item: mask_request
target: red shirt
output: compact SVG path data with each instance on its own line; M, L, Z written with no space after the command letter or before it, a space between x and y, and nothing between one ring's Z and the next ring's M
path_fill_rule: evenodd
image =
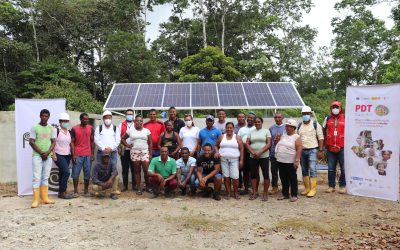
M81 125L77 125L72 128L71 133L71 137L75 139L74 146L74 155L77 156L90 156L92 155L91 148L91 137L94 133L93 128L91 125L86 125L85 127L79 126Z
M143 127L149 129L151 133L152 141L152 149L155 150L159 150L158 147L158 141L161 134L161 133L166 131L164 124L161 121L157 120L155 121L149 121L144 124Z

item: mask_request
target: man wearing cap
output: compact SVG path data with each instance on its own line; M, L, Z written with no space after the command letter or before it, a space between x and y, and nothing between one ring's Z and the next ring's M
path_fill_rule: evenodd
M117 167L117 149L120 143L121 139L120 135L120 131L118 127L112 124L112 113L106 109L103 114L103 123L96 128L95 133L95 143L98 149L96 159L97 162L100 162L102 154L106 153L110 154L110 161Z
M312 113L312 109L308 106L304 106L302 109L302 122L298 126L297 132L300 136L302 143L302 147L301 162L302 172L305 189L300 195L307 195L307 197L314 197L316 193L317 180L317 176L316 161L321 158L324 151L324 137L321 125L315 120L311 120Z
M69 124L70 118L67 113L61 113L59 120L59 128L57 128L57 132L55 142L55 146L53 150L53 155L52 157L59 170L59 188L58 197L62 199L70 199L74 197L66 193L68 181L70 175L69 166L71 159L71 145L72 141L71 136L69 129Z
M339 194L345 194L346 192L345 167L344 169L344 142L345 122L345 118L340 101L333 101L330 107L331 114L325 118L323 125L327 152L328 172L328 177L329 187L326 191L327 193L331 193L335 191L336 181L336 168L338 161L340 166L339 189Z
M165 195L168 196L171 192L177 188L178 184L176 179L177 167L175 159L168 156L168 147L160 147L160 156L153 158L150 163L148 171L149 181L150 185L152 185L153 189L153 198L157 197L162 189L164 189Z
M73 197L78 197L78 187L80 172L83 167L84 179L84 194L89 196L89 190L88 192L90 178L91 168L91 163L94 159L94 151L95 147L94 140L94 132L93 128L89 123L89 117L87 113L80 113L80 124L73 127L71 130L72 143L71 144L73 156L72 158L73 160L72 172L71 176L73 180L74 190Z
M185 127L185 122L177 117L177 113L176 108L172 106L173 107L170 107L168 111L168 115L169 119L163 123L166 128L167 124L167 121L171 121L173 124L173 130L177 133L179 134L181 128L184 127ZM157 143L155 144L156 146L157 144ZM154 143L152 144L154 145Z
M125 147L122 143L121 143L118 148L118 154L119 152L122 168L122 176L123 184L124 188L120 191L125 192L128 190L129 176L129 170L131 171L132 183L132 188L134 191L136 184L135 186L134 170L133 163L130 158L130 148ZM120 135L121 138L128 131L129 131L132 126L134 126L134 112L132 109L128 109L127 111L126 109L125 115L126 119L119 125ZM132 143L129 137L126 140L127 144L131 145Z
M94 168L93 173L92 181L93 185L92 184L93 195L97 197L105 194L107 189L112 189L110 196L110 198L114 200L118 199L117 195L118 193L118 187L119 179L118 175L117 166L110 159L110 153L104 150L101 154L101 161L96 164Z
M166 128L163 122L158 120L157 119L157 112L155 109L151 109L149 113L149 121L145 122L143 125L143 127L149 130L150 130L152 139L152 158L156 157L160 155L160 151L158 147L158 143L160 136L163 132L165 132ZM176 119L174 122L174 129L175 127L175 123ZM177 125L179 122L178 120Z
M247 149L245 149L244 152L244 162L242 170L243 180L244 189L240 192L241 195L245 195L250 193L249 188L250 190L250 155ZM247 125L239 129L238 134L242 139L244 141L246 141L248 136L252 130L256 129L254 125L254 120L256 116L254 112L250 112L247 116ZM260 177L258 175L258 183Z
M282 121L283 119L283 115L279 112L274 115L275 124L271 125L269 129L272 137L271 140L270 156L271 168L272 179L271 183L272 185L272 189L269 194L276 194L278 191L278 174L279 170L275 155L275 149L276 145L275 141L279 141L279 138L285 133L285 123L284 125Z
M30 134L30 138L29 143L33 150L32 159L32 176L33 196L34 200L30 208L37 208L39 201L39 194L43 204L52 204L56 203L48 198L48 181L52 165L52 151L55 145L55 131L52 126L47 123L50 116L49 110L45 109L40 111L40 123L34 125L31 129Z
M203 152L203 146L207 143L209 143L212 147L213 153L214 151L214 147L219 136L222 134L220 130L214 127L214 116L210 115L209 114L206 118L206 127L200 130L199 134L198 135L198 145L197 152L200 152L200 156Z

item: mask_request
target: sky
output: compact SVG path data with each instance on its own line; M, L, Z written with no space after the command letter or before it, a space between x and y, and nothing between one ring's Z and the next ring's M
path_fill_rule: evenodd
M312 28L316 28L318 32L314 46L315 50L322 46L329 46L333 36L332 29L330 24L333 17L339 16L339 13L334 10L334 4L340 0L314 0L313 2L314 6L309 13L304 15L303 20L303 24L309 24ZM168 20L168 18L171 14L171 5L163 5L155 7L153 12L149 12L147 19L151 23L147 28L147 38L152 41L156 39L159 34L159 24ZM395 4L383 3L375 6L372 10L375 16L385 21L388 28L393 27L393 22L390 18L392 8Z

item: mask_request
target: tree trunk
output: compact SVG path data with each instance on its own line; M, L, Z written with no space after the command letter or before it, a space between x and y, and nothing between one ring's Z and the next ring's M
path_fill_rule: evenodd
M225 19L227 11L227 2L225 1L221 1L221 8L222 12L221 21L222 26L221 41L221 50L224 55L225 53L225 27L226 29L225 23Z
M202 14L203 33L203 45L205 49L207 46L206 29L206 20L205 13L204 2L203 0L199 0L199 2Z
M34 39L34 43L36 51L36 61L38 62L40 61L39 48L38 50L37 36L36 32L35 21L33 11L34 11L33 0L30 0L31 11L30 11L32 22L33 33Z

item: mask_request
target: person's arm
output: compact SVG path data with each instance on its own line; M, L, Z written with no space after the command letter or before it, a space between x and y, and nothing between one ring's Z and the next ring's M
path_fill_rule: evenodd
M99 131L99 127L98 126L95 130L94 137L94 142L96 146L97 146L99 150L104 151L105 149L105 148L102 143L101 140L101 136Z
M296 153L295 158L294 167L297 169L300 163L302 150L302 144L300 136L297 140L296 138L295 145Z
M148 140L148 145L149 157L151 160L152 156L152 138L150 133L147 137L148 138L147 142Z
M208 174L207 176L203 177L207 180L211 178L217 174L218 172L219 174L220 169L220 165L219 163L214 165L214 170Z
M239 162L239 168L242 169L244 162L243 163L244 153L244 147L243 142L240 136L238 135L236 135L236 139L238 143L240 153Z
M121 141L121 137L120 136L121 132L118 126L116 128L115 137L114 144L112 149L114 150L112 151L116 151L117 150L119 146Z
M202 142L200 138L197 138L197 147L196 151L198 152L198 156L200 154Z
M129 135L130 134L126 133L122 136L121 141L121 142L126 148L130 148L129 149L133 147L133 146L132 144L128 144L126 141L126 139L130 138L129 137Z
M317 130L318 146L318 150L317 157L320 161L323 157L324 151L324 137L322 129L322 128L317 122Z
M195 165L192 165L189 170L188 176L187 174L185 181L184 179L184 182L185 184L189 181L194 171L195 167Z
M164 132L162 132L159 137L157 145L158 149L161 150L162 136L164 136Z
M97 168L98 166L97 163L93 170L92 181L94 184L102 186L103 185L99 185L102 183L98 178L98 170Z
M197 162L197 177L199 181L202 179L202 168Z
M215 145L214 146L215 153L214 156L217 160L218 159L220 155L219 154L219 150L220 144L222 140L223 136L221 135L220 135L217 140Z
M172 155L176 155L178 153L182 146L182 141L179 135L177 134L179 133L173 132L175 135L177 142L178 145L175 151L172 152Z
M177 168L177 174L178 184L181 185L182 185L181 176L181 168L179 168L181 167Z
M260 151L256 153L259 157L260 156L265 152L271 147L271 137L267 137L266 140L266 144Z
M94 135L94 130L92 127L91 138L90 136L91 150L91 161L95 160L94 159L95 150Z
M246 144L245 145L247 149L251 155L255 155L256 154L254 150L251 146L251 140L249 136L248 137L246 141Z

